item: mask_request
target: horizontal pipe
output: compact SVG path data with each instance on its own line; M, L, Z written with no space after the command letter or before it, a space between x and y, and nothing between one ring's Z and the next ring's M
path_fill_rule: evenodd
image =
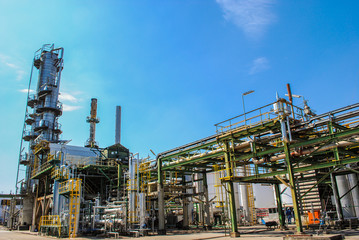
M293 157L297 157L305 155L310 154L316 151L317 152L321 152L333 149L337 147L343 147L353 145L359 143L359 138L354 138L350 140L352 141L350 142L346 141L342 141L335 143L330 144L320 147L315 147L306 149L298 152L299 151L291 151L290 154ZM286 155L284 154L280 154L275 156L270 157L267 161L274 162L280 160L285 159ZM260 164L266 162L265 158L258 160L253 159L253 163L256 164Z

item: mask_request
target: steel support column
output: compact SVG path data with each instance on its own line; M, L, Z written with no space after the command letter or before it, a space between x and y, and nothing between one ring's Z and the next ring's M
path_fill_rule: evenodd
M120 191L122 184L122 164L118 163L117 168L117 201L121 200L120 199Z
M282 204L281 193L279 184L274 184L276 198L278 214L279 221L281 229L285 229L285 219L284 212L282 208Z
M342 221L344 220L343 209L341 203L341 199L340 201L338 186L336 176L332 173L330 174L332 186L335 202L338 218L341 222ZM338 162L339 164L340 158L337 146L336 148L333 149L333 153L336 161L336 166ZM329 133L333 135L334 133L333 122L329 122L328 125Z
M332 185L333 193L335 201L336 209L339 221L343 221L343 213L338 190L336 178L334 174L332 172L330 175Z
M233 181L231 180L227 182L227 183L229 198L230 213L231 223L231 231L230 236L233 237L239 237L240 235L238 231L237 220L236 210L235 201L235 194L234 190ZM224 155L225 159L226 173L227 177L231 178L233 175L233 162L231 158L229 146L229 142L224 142Z
M284 147L284 151L286 156L285 159L286 160L288 176L290 185L294 211L296 224L296 228L298 233L302 233L303 231L300 213L298 205L298 200L294 176L293 168L291 160L289 147L287 142L283 141Z
M162 162L160 158L157 159L158 180L158 213L159 221L158 234L160 235L164 235L166 234L165 221L165 213L164 194L163 176L162 167Z
M204 172L202 174L203 179L203 183L204 199L204 227L207 229L211 229L210 214L210 208L208 190L207 174L208 173Z
M184 188L182 192L185 195L182 197L183 205L183 221L182 228L184 229L188 229L189 227L189 221L188 216L189 218L188 211L188 199L186 195L187 194L186 183L186 176L184 175L182 175L182 184Z

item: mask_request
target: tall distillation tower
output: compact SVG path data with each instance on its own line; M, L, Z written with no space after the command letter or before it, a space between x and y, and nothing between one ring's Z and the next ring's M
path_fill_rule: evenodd
M58 100L61 76L61 72L63 68L63 48L55 48L53 44L45 44L37 51L35 53L29 82L28 97L25 114L25 118L20 149L18 170L16 182L16 193L18 193L20 181L22 183L20 192L23 194L30 194L32 185L31 178L32 165L34 161L34 157L33 150L37 140L46 140L54 143L59 142L59 136L61 133L61 127L57 120L62 114L62 105ZM38 79L35 94L30 95L33 75L34 66L38 71ZM25 146L25 142L28 142L28 152L24 152Z

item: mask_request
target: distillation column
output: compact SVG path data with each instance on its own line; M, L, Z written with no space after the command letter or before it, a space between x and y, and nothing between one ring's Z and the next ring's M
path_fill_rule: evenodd
M85 145L85 147L98 148L98 145L95 140L96 126L97 123L99 123L99 119L97 117L97 100L96 98L92 98L91 101L91 105L90 116L87 117L87 122L90 123L90 136Z
M18 172L16 182L16 191L18 191L18 183L23 181L23 185L20 189L22 193L27 195L24 199L23 203L24 207L22 224L28 224L32 222L32 210L29 206L33 205L32 188L34 182L31 178L32 167L34 162L34 155L32 149L34 148L36 139L44 140L55 143L59 141L59 136L61 133L60 125L57 120L62 114L62 106L58 99L61 76L61 72L63 68L63 48L54 48L54 44L45 44L39 50L35 52L30 78L27 104L25 114L25 120L20 148ZM31 86L34 67L39 70L36 91L34 95L29 95ZM28 153L23 153L24 141L29 142ZM26 167L25 176L19 176L23 171L21 165Z

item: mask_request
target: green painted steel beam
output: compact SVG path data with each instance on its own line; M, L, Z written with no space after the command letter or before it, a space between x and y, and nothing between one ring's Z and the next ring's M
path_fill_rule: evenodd
M193 163L195 162L204 160L210 157L211 158L212 158L224 155L223 154L223 151L221 151L213 154L209 154L205 156L189 160L180 162L179 163L163 166L162 167L163 170L165 170L178 167L181 166L185 166L187 164Z
M347 158L349 159L345 159L338 161L333 161L315 164L310 166L301 167L295 168L293 169L294 173L302 172L319 169L332 167L337 166L345 166L343 165L359 162L359 158ZM287 170L283 170L281 171L276 171L268 173L260 174L251 176L243 177L233 177L232 181L237 182L242 182L240 181L249 182L252 180L260 179L262 178L266 178L278 175L282 175L287 174Z
M307 140L302 142L294 143L290 145L290 149L295 148L312 145L318 143L324 142L332 139L333 140L342 138L350 136L359 133L359 128L355 128L350 130L337 133L330 134L326 136L322 137L319 137L311 140ZM276 147L278 148L266 150L264 151L258 152L255 154L252 153L250 154L243 155L237 158L236 161L244 160L245 159L249 159L257 156L258 157L276 153L283 152L285 148L281 147Z
M162 158L161 157L162 161L168 160L181 155L185 155L187 153L201 149L205 149L209 147L210 146L215 145L224 140L225 140L242 137L246 137L255 134L264 130L268 130L272 129L273 126L279 127L278 123L273 121L274 122L269 122L263 125L257 126L253 128L246 129L242 131L233 133L234 132L227 132L222 135L220 135L216 138L205 144L191 148L172 154L166 156Z
M165 161L173 158L176 157L187 154L193 151L199 150L211 146L218 144L217 140L215 139L207 143L199 146L196 146L187 150L183 150L179 152L166 156L160 159L163 161Z

